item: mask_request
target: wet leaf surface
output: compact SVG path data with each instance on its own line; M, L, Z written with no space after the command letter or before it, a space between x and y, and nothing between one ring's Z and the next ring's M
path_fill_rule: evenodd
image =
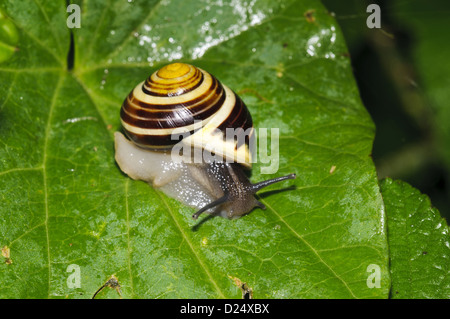
M391 297L397 299L448 299L450 295L450 278L449 274L450 244L449 229L445 220L440 216L439 211L431 206L429 198L404 182L387 179L381 184L381 188L388 218L388 233L391 261L391 268L392 288Z
M0 5L20 31L19 52L0 66L0 219L0 247L9 246L12 264L2 263L0 267L0 297L89 298L111 278L116 278L123 298L242 298L242 292L235 280L246 283L255 298L386 298L389 291L388 255L383 205L370 153L374 136L374 125L360 101L343 38L338 25L318 1L286 1L281 4L270 1L234 1L230 4L210 1L183 2L159 1L82 1L81 29L74 29L75 63L72 71L67 71L66 62L70 44L70 31L66 26L65 1L6 1ZM258 209L238 220L205 217L198 222L191 219L193 211L142 182L134 181L122 174L114 161L113 132L121 129L118 113L123 100L132 88L155 70L172 61L189 62L207 70L239 94L250 109L256 128L280 128L279 171L271 176L260 173L264 163L255 163L251 178L253 182L294 172L298 179L269 188L261 197L268 210ZM381 288L369 288L367 266L377 264L381 271ZM104 288L95 298L120 298L117 290ZM80 286L74 286L76 272L66 270L79 268Z

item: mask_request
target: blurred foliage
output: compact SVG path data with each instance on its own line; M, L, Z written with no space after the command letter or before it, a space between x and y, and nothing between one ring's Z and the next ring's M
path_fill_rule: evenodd
M16 50L15 46L18 41L18 32L12 21L8 19L4 12L0 8L0 63L7 60L13 55Z
M434 206L438 207L442 215L449 221L450 215L450 127L447 123L450 119L450 79L447 75L450 68L448 61L450 54L450 46L447 33L450 23L446 16L450 10L450 2L441 0L431 2L422 0L406 1L367 1L353 0L341 1L323 0L325 6L334 13L341 27L351 55L353 69L360 91L361 97L376 125L376 136L374 144L373 155L379 178L391 177L403 179L430 196ZM369 29L365 21L370 14L365 11L369 3L377 3L381 9L381 29Z

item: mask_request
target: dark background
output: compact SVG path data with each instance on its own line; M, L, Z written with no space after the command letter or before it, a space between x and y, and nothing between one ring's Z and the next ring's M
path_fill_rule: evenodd
M380 180L386 177L404 180L430 197L432 205L437 208L448 223L450 219L450 174L449 161L442 155L444 150L450 148L436 124L437 109L450 107L450 100L448 105L433 105L433 97L424 84L427 69L418 63L417 50L424 40L420 35L420 29L410 27L407 22L410 14L411 20L418 19L416 25L421 26L420 18L441 22L445 19L450 20L450 6L448 1L400 0L372 1L356 0L322 0L329 12L335 15L345 37L351 58L353 70L360 92L361 98L376 125L376 135L372 154ZM381 11L381 29L368 29L366 22L370 13L365 12L370 3L379 4ZM436 37L449 34L443 38L449 40L442 43L442 50L448 50L450 59L450 47L446 42L450 42L450 21L447 28L436 28ZM431 56L427 64L440 63ZM447 68L447 64L442 67L442 73ZM441 74L446 77L450 75Z

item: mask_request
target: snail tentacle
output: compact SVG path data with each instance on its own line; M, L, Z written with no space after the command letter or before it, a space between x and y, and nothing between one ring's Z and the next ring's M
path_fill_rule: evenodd
M193 213L192 218L196 220L202 213L211 208L213 208L222 204L228 201L229 199L229 198L228 194L225 194L224 196L207 205L203 207L194 214Z
M296 174L290 174L288 175L271 179L256 183L257 184L252 184L252 188L254 192L255 193L262 189L263 188L272 184L289 179L294 179L296 178Z

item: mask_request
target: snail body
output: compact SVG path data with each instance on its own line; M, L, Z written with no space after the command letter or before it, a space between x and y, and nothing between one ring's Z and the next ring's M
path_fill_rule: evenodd
M115 132L115 159L122 171L133 179L146 181L163 192L189 206L199 209L193 216L194 220L204 212L232 219L237 218L249 212L255 207L266 208L254 196L259 189L276 182L296 177L292 174L255 184L249 181L245 171L251 168L252 154L249 142L254 133L253 124L250 113L241 99L231 90L207 72L188 64L175 63L166 66L153 73L149 78L135 87L124 101L120 113L123 130L128 139L121 132ZM173 148L180 145L184 146L184 150L207 151L214 155L212 160L192 161L192 155L187 152L182 154L183 160L175 160L172 153ZM228 139L225 132L231 128L247 132L245 139ZM178 140L173 138L175 132L183 136ZM201 126L197 125L200 120Z

